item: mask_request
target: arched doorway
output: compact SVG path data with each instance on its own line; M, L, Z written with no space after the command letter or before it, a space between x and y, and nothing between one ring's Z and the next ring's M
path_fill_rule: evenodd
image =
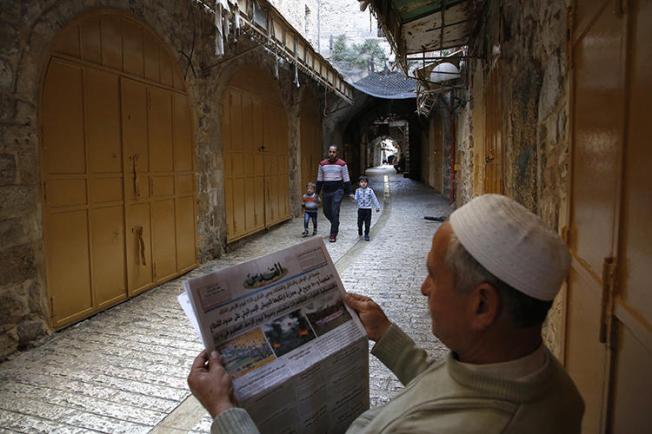
M277 84L270 75L250 66L246 66L235 72L223 96L221 123L222 138L224 145L224 161L225 199L227 230L227 242L234 241L290 218L289 202L288 125L286 111L283 106Z
M85 15L70 23L55 39L44 81L40 117L42 132L42 169L44 184L44 231L48 289L53 327L58 328L77 321L193 268L196 264L195 203L192 126L188 98L175 61L162 41L143 25L125 14L104 10Z

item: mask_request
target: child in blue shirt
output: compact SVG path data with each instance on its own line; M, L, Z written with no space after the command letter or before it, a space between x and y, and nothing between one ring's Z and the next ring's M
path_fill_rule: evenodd
M359 188L356 189L354 198L357 204L358 210L358 234L361 238L363 234L363 222L364 224L364 237L365 241L369 241L369 231L371 222L372 206L373 204L376 209L376 213L380 211L380 204L373 190L368 185L368 178L365 176L359 176Z

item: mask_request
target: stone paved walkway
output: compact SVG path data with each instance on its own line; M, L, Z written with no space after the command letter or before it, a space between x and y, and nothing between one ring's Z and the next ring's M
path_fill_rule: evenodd
M42 346L19 354L0 365L0 432L55 432L59 433L100 432L207 432L211 421L201 409L184 418L176 417L179 408L198 408L195 400L190 398L185 379L193 358L202 348L176 301L183 280L226 267L301 242L302 217L251 238L220 259L207 263L188 274L56 334ZM357 235L355 205L346 199L342 207L341 230L337 243L327 245L347 290L372 296L386 311L389 317L406 330L435 357L441 357L444 349L431 334L428 313L419 286L425 275L425 259L436 224L423 219L423 215L441 215L449 212L446 201L421 184L395 175L390 167L369 170L371 184L380 198L386 184L390 188L383 213L374 213L371 242L359 241ZM400 385L393 375L372 357L370 370L372 407L388 401ZM319 236L328 236L328 223L320 213ZM389 182L382 182L386 174Z

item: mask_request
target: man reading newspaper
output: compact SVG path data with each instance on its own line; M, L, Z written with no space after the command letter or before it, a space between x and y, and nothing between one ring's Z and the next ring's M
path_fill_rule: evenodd
M369 410L354 421L347 432L356 433L415 432L460 433L580 433L584 405L572 381L542 341L541 326L569 268L569 255L565 246L555 233L547 229L535 215L504 195L485 195L474 199L454 212L435 234L427 258L427 275L421 287L432 318L432 331L452 352L442 361L426 362L426 353L386 317L378 305L366 296L347 295L346 301L359 315L371 340L377 341L372 351L407 387L384 406ZM237 407L232 397L231 380L222 367L219 354L201 353L195 361L188 378L191 390L214 418L212 432L255 433L259 430L245 411Z
M353 311L344 304L345 291L322 239L314 238L308 241L263 257L204 275L184 282L186 291L179 295L179 301L193 323L206 348L193 365L190 381L197 396L206 406L212 415L223 414L226 425L230 415L242 414L261 432L296 432L309 433L342 432L363 412L369 408L368 341L363 325ZM226 411L236 400L240 408L236 411ZM225 425L222 430L231 431L231 427Z

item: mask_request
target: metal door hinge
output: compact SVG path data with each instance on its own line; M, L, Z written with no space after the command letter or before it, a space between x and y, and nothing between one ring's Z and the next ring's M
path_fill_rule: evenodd
M603 259L602 282L602 289L601 312L600 322L599 341L602 343L611 344L612 339L611 326L613 311L614 296L616 283L617 262L615 257L607 257Z

